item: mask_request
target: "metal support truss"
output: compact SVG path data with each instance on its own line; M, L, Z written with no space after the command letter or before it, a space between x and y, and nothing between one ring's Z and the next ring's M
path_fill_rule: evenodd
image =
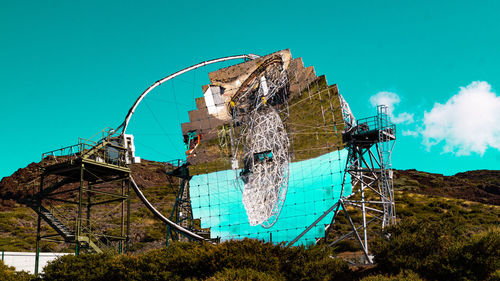
M329 245L333 245L353 234L359 243L368 262L372 264L372 258L369 254L368 238L371 233L368 225L373 222L380 222L381 230L395 222L396 218L393 185L393 175L391 163L391 156L396 137L395 126L390 122L387 112L387 106L382 105L377 108L378 116L358 120L355 127L344 134L344 139L347 143L348 155L341 195L339 201L342 209L353 230ZM346 196L344 192L347 184L346 175L350 175L352 191ZM335 212L330 225L331 227L339 213ZM329 226L324 237L327 237L330 228ZM354 213L361 213L361 216L353 216Z
M290 247L332 211L333 217L325 232L325 243L336 219L342 213L351 227L352 231L343 235L328 245L332 246L341 241L352 236L358 241L368 262L373 263L372 258L369 252L368 238L372 231L368 226L374 222L380 222L381 230L396 222L392 175L391 156L396 137L396 129L394 124L390 123L386 106L380 105L377 109L377 115L372 117L354 121L351 117L352 124L348 124L343 135L348 153L340 197L338 201L324 213L298 236L288 244ZM352 187L351 192L347 193L349 185ZM359 215L354 216L355 212Z
M168 181L173 189L177 184L173 183L171 177L175 177L179 179L180 183L179 182L175 203L169 219L187 230L194 231L194 224L189 189L189 181L191 177L189 173L188 164L181 160L174 160L176 161L171 161L166 164L166 172ZM178 241L186 241L191 240L189 236L184 236L177 232L169 225L167 227L167 233L166 242L168 247L169 240Z

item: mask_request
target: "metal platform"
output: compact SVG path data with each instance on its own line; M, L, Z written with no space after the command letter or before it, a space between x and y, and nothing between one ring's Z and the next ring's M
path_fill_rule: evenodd
M128 248L129 234L130 192L130 170L127 165L127 157L130 155L125 143L120 137L113 137L110 132L102 131L102 136L96 141L80 139L78 144L42 154L42 159L51 159L54 163L43 168L40 177L39 191L26 202L38 214L36 248L38 261L41 241L70 243L75 245L75 254L82 252L100 252L114 250L120 252ZM102 212L104 204L107 209L121 210L108 215L110 220L103 223L103 217L96 218L95 213ZM51 230L42 227L42 223L48 225Z

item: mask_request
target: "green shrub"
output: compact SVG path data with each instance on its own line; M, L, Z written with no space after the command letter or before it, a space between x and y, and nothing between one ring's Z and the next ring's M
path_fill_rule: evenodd
M388 241L380 240L374 245L373 250L380 271L396 274L403 269L413 270L424 278L434 280L485 280L497 270L500 269L500 228L494 228L488 231L472 236L466 232L460 219L453 219L435 221L424 219L416 220L408 219L389 229L390 237Z
M14 277L15 272L14 268L5 265L3 261L0 261L0 280L11 281L15 280L15 275Z
M306 249L304 246L285 248L281 248L282 250L280 254L280 269L284 276L288 280L349 280L352 278L352 274L347 264L344 260L337 258L332 258L333 254L333 249L324 245L314 245L316 246L311 246Z
M488 281L500 281L500 269L497 270L493 273L492 273L488 279Z
M361 249L359 242L357 241L345 239L340 241L334 246L335 251L341 253L351 251L349 252L358 251Z
M121 280L125 281L144 280L141 275L143 272L138 268L139 264L137 257L129 255L116 255L118 256L110 257L111 261L107 265L108 268L106 278L105 280Z
M71 255L64 255L48 263L44 270L43 278L47 280L65 280L80 281L89 280L106 280L109 273L110 264L112 260L113 256L109 254L82 254L77 256Z
M174 243L168 248L153 250L139 256L102 254L71 256L64 256L48 264L45 268L44 278L48 280L69 280L73 281L86 280L176 280L218 278L255 279L294 280L350 280L352 275L345 261L333 257L332 249L325 246L297 247L288 248L283 245L275 245L248 239L237 241L230 241L216 245L193 243Z
M440 268L440 258L444 253L445 250L454 238L454 235L448 235L449 232L457 232L450 224L440 225L431 221L417 220L407 219L389 230L391 239L388 241L379 240L372 249L375 255L375 261L383 272L395 273L399 273L400 269L407 268L420 272L430 270L434 273L441 272Z
M403 271L398 274L398 275L394 276L382 275L383 274L373 276L369 276L362 279L360 280L363 281L419 281L424 280L419 277L419 275L411 271Z
M274 281L287 280L282 277L273 275L248 268L243 268L237 269L227 268L222 271L218 272L213 276L205 280L208 281L258 281L263 280Z
M207 277L216 272L211 267L209 260L211 250L209 245L200 245L196 243L173 243L170 247L163 249L150 251L143 255L138 257L138 269L141 273L144 279L142 280L163 280L177 278L184 279L192 277L203 278Z
M5 281L24 281L35 280L35 279L34 275L32 275L25 271L15 271L15 267L10 267L4 264L4 263L1 259L0 262L0 280Z
M446 261L449 271L449 275L458 279L463 278L474 280L485 280L496 271L500 270L500 228L493 228L488 231L474 235L469 239L459 241L450 247Z
M249 239L230 241L214 246L206 244L188 243L175 243L169 248L148 252L141 260L141 267L145 268L147 272L152 274L149 278L153 278L164 268L168 268L173 275L182 278L208 278L219 272L229 268L236 269L254 270L263 273L275 276L282 276L287 279L302 280L327 280L348 275L350 271L345 261L331 257L331 249L324 246L314 246L307 249L303 247L296 247L288 248L282 245L277 246L270 243L265 243Z

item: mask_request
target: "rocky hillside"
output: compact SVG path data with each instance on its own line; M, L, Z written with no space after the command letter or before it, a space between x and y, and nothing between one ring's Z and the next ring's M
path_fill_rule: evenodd
M17 202L21 202L27 197L33 194L38 190L40 171L43 167L54 163L54 160L44 159L43 161L30 163L27 167L19 169L10 176L2 178L0 182L0 210L13 206ZM136 182L137 184L146 189L159 186L165 186L168 182L165 173L164 165L159 162L150 161L146 160L142 160L141 164L133 164L131 168Z
M426 195L442 196L447 197L467 200L492 205L500 205L500 170L478 170L465 172L450 176L445 176L437 174L422 172L415 170L396 170L394 178L394 186L396 190L408 191Z

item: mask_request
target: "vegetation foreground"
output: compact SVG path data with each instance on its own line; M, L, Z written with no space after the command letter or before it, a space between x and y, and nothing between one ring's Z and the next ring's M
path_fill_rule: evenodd
M0 268L0 280L147 280L500 280L500 227L493 227L475 234L469 233L459 220L438 221L409 219L389 229L388 234L392 239L380 239L373 243L373 252L376 257L376 267L354 269L349 267L347 262L335 256L335 248L319 245L308 247L289 247L247 239L239 241L231 241L214 246L206 243L177 243L167 248L151 251L138 255L84 254L77 256L70 255L64 256L50 263L45 267L43 275L38 278L23 272L16 272L2 264Z

